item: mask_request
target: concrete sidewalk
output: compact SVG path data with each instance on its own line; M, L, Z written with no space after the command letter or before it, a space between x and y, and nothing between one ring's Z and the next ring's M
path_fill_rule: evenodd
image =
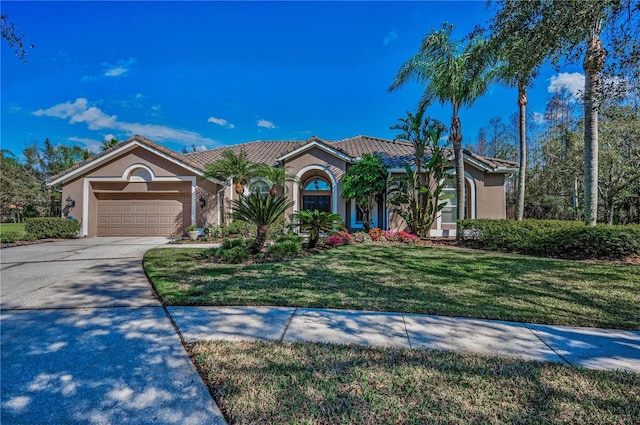
M521 323L411 314L280 307L167 307L186 342L201 340L257 340L299 342L321 342L445 350L511 357L533 360L559 362L569 365L601 370L621 370L640 373L640 331L629 331L528 324Z

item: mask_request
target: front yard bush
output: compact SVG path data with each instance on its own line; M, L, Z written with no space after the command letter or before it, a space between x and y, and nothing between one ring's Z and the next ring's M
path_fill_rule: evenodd
M477 219L475 220L460 220L459 225L463 244L484 249L517 252L541 256L581 259L621 259L635 255L640 255L640 226L636 225L619 226L599 225L593 227L585 226L582 222L551 220L524 220L520 221Z
M80 227L78 220L56 217L46 217L44 218L30 218L25 221L25 233L37 239L58 238L77 238Z
M281 259L293 257L300 255L302 251L302 247L301 242L292 240L283 240L285 241L278 242L269 246L266 251L266 257L270 259Z

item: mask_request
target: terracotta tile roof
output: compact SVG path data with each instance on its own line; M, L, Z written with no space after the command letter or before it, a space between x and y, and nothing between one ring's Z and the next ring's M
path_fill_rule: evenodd
M147 146L154 150L158 151L192 168L202 171L205 169L196 163L172 150L149 140L136 134L135 136L121 142L106 150L83 161L78 163L58 174L49 178L49 182L55 181L73 172L78 169L96 161L106 156L112 152L134 141L138 142Z
M243 150L245 151L249 160L253 162L261 162L276 166L279 158L310 143L320 143L347 155L355 161L366 152L379 154L388 168L402 168L405 163L413 164L413 147L411 143L405 141L385 139L362 135L356 136L336 141L326 141L315 136L303 141L256 141L217 148L212 150L190 153L182 156L194 162L202 168L207 164L215 161L221 158L224 151L228 149L233 150L236 154ZM479 162L494 170L500 168L514 168L518 165L513 162L492 158L484 157L465 150L466 153ZM453 156L453 150L447 149L447 156Z

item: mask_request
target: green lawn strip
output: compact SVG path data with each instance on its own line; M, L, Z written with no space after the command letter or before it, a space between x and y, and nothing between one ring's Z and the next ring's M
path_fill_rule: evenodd
M25 227L24 223L0 223L0 235L8 232L25 233Z
M313 255L282 262L245 265L225 265L195 258L200 249L154 249L145 254L144 266L166 305L269 305L347 309L434 314L551 324L640 330L640 267L629 265L607 265L550 259L466 249L383 244L360 244L341 247Z
M452 424L485 423L489 424L508 423L528 424L555 423L609 424L636 423L640 415L640 375L628 373L593 371L554 364L425 350L391 349L306 343L232 342L197 342L193 348L197 365L221 409L230 423L239 424L271 423L284 424L409 424L442 423Z

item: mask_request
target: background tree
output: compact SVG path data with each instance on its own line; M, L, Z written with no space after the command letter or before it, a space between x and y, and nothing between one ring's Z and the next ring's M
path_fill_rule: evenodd
M342 197L355 202L358 209L362 212L364 232L368 232L372 225L373 213L375 202L380 199L381 195L385 193L387 180L387 168L379 155L370 153L364 153L359 161L350 166L342 180Z
M264 246L270 226L283 216L286 210L293 205L293 201L288 201L283 197L272 196L256 192L242 197L238 200L233 200L233 219L244 221L255 225L257 229L256 236L254 243L249 247L249 251L254 255L260 252Z
M16 27L14 23L9 20L9 15L5 14L0 15L0 33L2 38L8 43L9 47L13 49L16 56L25 64L28 62L26 60L27 52L26 48L34 48L34 44L28 44L26 35Z
M114 138L109 139L111 140L104 140L101 145L101 150L104 151L105 151L119 144L120 143L118 139Z
M445 176L451 167L446 165L448 161L444 150L438 145L444 125L436 120L431 121L429 117L424 117L425 109L419 109L415 116L408 111L406 118L400 119L401 123L392 127L404 131L396 138L411 142L414 148L414 167L409 163L404 164L405 173L392 179L388 194L388 202L394 206L394 210L407 222L410 232L428 238L430 229L437 218L438 213L444 208L447 202L441 202Z
M592 226L596 224L598 202L598 114L601 102L603 75L608 62L610 73L627 67L636 77L639 58L637 50L640 43L636 37L639 25L640 8L636 2L629 0L606 0L586 3L539 0L523 2L515 0L505 0L500 3L494 22L500 23L503 28L509 27L518 30L524 40L529 40L530 49L539 49L556 64L562 59L572 62L582 58L583 69L585 73L584 106L584 209L585 224ZM607 50L602 37L604 28L608 25L611 30L608 34L609 52L623 56L607 62Z
M449 132L449 141L453 145L455 161L457 208L460 220L464 218L466 196L465 195L464 168L462 140L463 138L459 113L461 107L470 107L476 99L485 93L492 77L485 67L476 57L482 50L483 41L477 38L473 38L467 42L452 40L451 36L453 29L452 25L444 23L439 31L433 30L423 39L419 53L406 61L400 68L389 90L394 90L411 80L415 80L425 86L421 104L427 105L434 101L451 104L452 114Z

